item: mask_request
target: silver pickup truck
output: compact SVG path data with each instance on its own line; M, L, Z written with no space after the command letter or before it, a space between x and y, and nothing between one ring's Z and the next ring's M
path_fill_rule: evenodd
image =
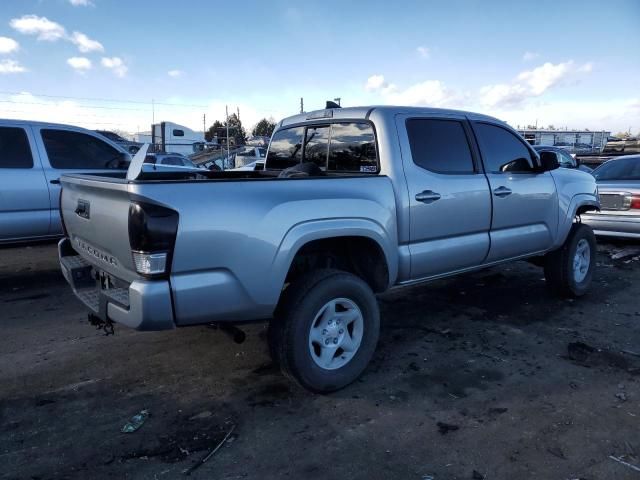
M578 170L558 169L557 161L543 161L511 127L492 117L460 111L388 106L319 110L286 118L277 125L268 150L264 171L217 171L142 172L134 181L118 176L69 175L62 178L61 210L67 237L59 243L60 262L66 279L94 317L142 330L160 330L199 324L269 320L269 341L272 354L285 373L310 390L326 393L346 386L362 373L374 353L379 333L379 313L375 294L397 286L414 284L520 259L529 259L544 267L545 276L553 292L580 297L589 288L595 263L596 240L590 228L580 223L580 214L600 207L594 177Z
M120 146L94 132L76 126L20 120L0 119L0 245L59 238L63 234L58 207L60 193L59 178L64 173L109 173L116 169L125 170L131 158Z

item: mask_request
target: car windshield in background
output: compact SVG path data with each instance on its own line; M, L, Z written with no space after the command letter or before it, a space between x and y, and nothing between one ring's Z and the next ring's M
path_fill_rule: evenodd
M593 172L593 174L597 180L640 180L640 156L634 156L634 157L619 159L610 161L604 164Z

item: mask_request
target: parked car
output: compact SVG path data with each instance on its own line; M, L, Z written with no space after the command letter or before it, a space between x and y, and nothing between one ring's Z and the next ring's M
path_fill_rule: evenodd
M151 153L147 154L145 158L144 163L148 164L161 165L167 165L185 167L194 168L198 168L189 158L183 155L175 153L163 153Z
M601 205L601 211L582 215L582 221L592 227L597 235L633 238L640 238L640 155L618 157L608 161L594 170L593 174L597 182Z
M590 173L594 170L589 167L581 164L578 158L574 155L572 155L562 148L554 146L547 146L540 145L532 147L541 157L546 156L556 159L562 168L568 168L579 169L588 173Z
M128 152L133 155L138 151L143 144L138 142L131 141L124 138L118 134L114 132L106 130L95 130L95 132L105 137L110 140L119 145Z
M159 330L198 324L270 320L269 339L272 355L285 372L311 391L328 392L342 388L360 376L374 353L379 335L379 312L375 294L394 286L411 285L515 260L534 258L544 265L545 277L554 293L578 297L588 292L595 263L596 239L588 226L575 222L576 216L599 207L594 177L582 171L558 168L557 161L541 159L516 131L498 119L478 114L436 109L386 106L382 107L335 108L300 114L280 121L268 149L265 170L162 174L128 172L134 180L96 175L71 175L63 177L62 212L68 235L58 246L63 275L94 318L143 330Z
M0 244L6 244L60 237L63 233L58 209L60 192L59 177L64 173L82 173L89 172L112 173L116 169L126 170L130 157L119 145L92 131L73 126L18 120L0 120Z
M235 154L235 167L237 168L242 167L248 164L260 161L264 162L266 155L267 147L247 147L242 151Z
M261 159L263 160L256 160L240 167L237 167L232 170L236 171L245 171L264 170L265 166L265 159Z

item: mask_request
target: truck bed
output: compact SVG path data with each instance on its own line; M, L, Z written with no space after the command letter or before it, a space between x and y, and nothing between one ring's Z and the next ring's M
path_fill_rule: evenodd
M266 171L233 172L153 173L134 181L127 181L122 174L104 175L71 175L62 177L61 211L69 240L65 255L76 256L92 268L94 277L103 273L111 277L113 286L135 292L162 284L171 291L173 321L176 326L221 321L238 321L270 317L279 296L293 256L301 246L329 232L333 235L356 235L361 230L380 237L380 241L389 246L388 256L393 257L392 246L398 244L394 193L389 177L378 175L335 175L306 178L278 178ZM170 273L163 279L148 279L136 272L129 236L130 207L135 203L158 205L175 211L178 216L177 234L170 261Z

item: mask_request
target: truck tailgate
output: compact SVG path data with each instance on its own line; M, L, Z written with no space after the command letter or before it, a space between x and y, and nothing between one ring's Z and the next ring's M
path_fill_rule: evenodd
M129 240L128 227L130 196L127 182L102 177L78 176L62 177L61 214L73 247L84 259L98 268L118 278L130 282L141 277L135 271Z

